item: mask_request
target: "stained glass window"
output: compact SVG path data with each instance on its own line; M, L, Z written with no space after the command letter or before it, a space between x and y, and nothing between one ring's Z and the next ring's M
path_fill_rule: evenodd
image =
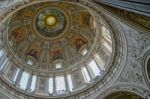
M14 78L13 77L13 82L15 82L19 73L20 69L16 68L18 69L16 70Z

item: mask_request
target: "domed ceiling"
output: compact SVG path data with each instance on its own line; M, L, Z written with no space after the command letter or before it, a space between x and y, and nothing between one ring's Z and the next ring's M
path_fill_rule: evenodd
M51 71L56 69L55 66L58 62L62 64L62 68L65 68L74 64L82 60L90 51L92 47L94 40L96 34L94 32L93 19L91 15L87 9L78 5L73 3L62 2L58 2L50 1L52 2L39 3L31 5L22 9L18 11L14 14L13 15L9 23L9 32L8 37L9 45L13 53L21 62L25 63L27 67L34 68L38 68ZM83 50L85 51L83 56Z

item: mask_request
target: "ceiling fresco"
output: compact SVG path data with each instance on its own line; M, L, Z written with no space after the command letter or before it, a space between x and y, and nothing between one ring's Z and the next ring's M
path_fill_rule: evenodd
M66 16L59 10L61 9L52 8L48 7L44 9L43 10L43 11L39 13L36 17L35 23L32 23L37 25L35 26L37 30L39 33L40 34L43 36L48 38L48 37L52 38L50 37L56 37L62 33L63 33L66 27L67 23Z
M73 3L63 2L58 2L52 1L54 2L39 3L31 5L20 10L14 14L13 14L11 19L9 23L9 32L8 36L9 46L10 46L12 51L19 59L25 63L30 59L33 63L33 67L35 67L43 69L51 69L52 71L53 66L57 63L62 63L64 68L74 64L82 60L86 55L85 56L81 53L85 48L89 52L92 47L94 40L96 34L94 33L93 18L90 13L86 8L80 6Z

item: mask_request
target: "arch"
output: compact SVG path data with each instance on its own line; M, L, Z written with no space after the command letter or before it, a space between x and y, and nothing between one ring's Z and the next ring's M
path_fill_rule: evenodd
M114 85L108 88L101 91L100 94L97 95L95 99L149 99L149 91L147 89L140 87L136 85L126 84L116 84L118 85ZM139 98L129 98L131 97L127 98L119 98L126 95L129 95L130 97L130 94L134 96L139 96ZM115 96L116 94L116 97L110 98L111 96Z
M148 48L143 55L142 65L141 69L142 67L142 70L143 76L148 87L149 89L150 87L150 48Z
M122 91L117 91L119 92L115 92L110 94L103 99L145 99L140 96L132 92Z

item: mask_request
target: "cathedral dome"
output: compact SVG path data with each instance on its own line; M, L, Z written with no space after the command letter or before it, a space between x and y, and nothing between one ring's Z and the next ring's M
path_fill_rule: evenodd
M150 24L150 8L148 0L0 0L0 99L124 99L150 99Z
M93 45L95 36L96 34L94 30L93 23L93 18L89 11L85 8L81 6L72 3L60 2L42 2L44 3L39 3L31 5L21 9L12 15L12 17L10 20L9 25L9 29L8 40L10 44L10 48L12 51L17 57L20 62L23 63L27 64L29 68L39 68L46 71L55 71L57 67L56 68L56 64L61 64L62 66L60 68L64 69L79 62L80 61L89 53Z
M92 11L88 8L78 3L65 1L57 2L59 1L40 1L38 2L34 2L15 10L11 14L8 19L7 31L4 35L4 42L7 42L0 51L0 55L2 62L3 66L1 68L5 75L4 79L8 81L7 83L16 91L17 90L23 94L27 94L30 96L41 97L52 98L72 95L77 93L82 92L87 89L94 85L102 79L107 73L109 69L111 64L113 64L114 51L113 44L112 31L104 20L97 21L99 17L94 15L94 11Z

